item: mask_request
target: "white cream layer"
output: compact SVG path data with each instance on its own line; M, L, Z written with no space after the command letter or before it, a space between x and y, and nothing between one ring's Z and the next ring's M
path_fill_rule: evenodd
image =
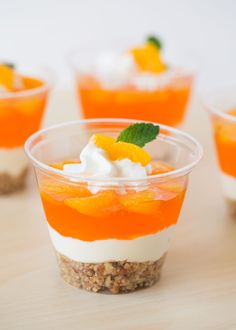
M222 172L221 175L221 182L223 190L224 196L230 199L236 200L236 178L233 177L226 174Z
M113 261L122 261L124 260L136 262L154 261L159 259L169 248L170 237L174 227L174 225L157 233L158 234L148 235L130 240L119 240L115 239L99 240L90 242L82 241L81 240L63 236L56 231L48 224L51 239L55 249L60 253L75 261L90 263L95 263Z
M0 148L0 173L7 173L13 176L17 176L18 175L26 168L28 164L28 160L25 154L24 149L23 147L18 147L16 148Z

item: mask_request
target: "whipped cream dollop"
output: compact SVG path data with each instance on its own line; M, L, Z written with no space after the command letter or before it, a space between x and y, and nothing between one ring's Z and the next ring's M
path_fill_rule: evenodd
M138 183L134 181L137 179L142 179L146 177L151 173L152 169L151 164L146 165L148 166L143 166L139 163L134 162L127 158L120 160L111 161L108 157L106 151L96 146L92 138L86 146L85 146L80 155L80 159L81 163L77 164L65 164L63 167L63 171L67 173L73 174L74 176L85 177L97 178L99 180L94 184L89 183L89 190L93 193L95 193L102 189L101 186L110 185L119 185L119 182L112 182L112 179L109 183L105 182L102 182L102 179L113 178L122 178L135 179L130 184L137 188L135 189L142 190L146 182Z
M164 88L166 85L170 84L170 82L181 74L182 70L178 68L170 68L162 73L154 74L151 72L140 71L131 53L117 53L107 51L109 52L104 52L99 55L93 66L93 73L95 77L100 83L104 89L115 89L124 87L128 85L132 85L134 87L138 90L144 90L149 92Z
M137 68L134 60L131 54L119 54L112 52L104 52L98 57L94 64L94 74L97 80L101 83L104 88L108 89L119 88L126 84L130 77L137 72Z

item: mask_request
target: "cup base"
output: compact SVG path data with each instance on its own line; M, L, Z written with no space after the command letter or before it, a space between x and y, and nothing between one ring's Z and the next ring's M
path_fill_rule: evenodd
M27 172L28 172L28 166L21 171L19 175L15 176L13 176L10 174L6 172L4 172L0 173L0 195L3 194L7 194L12 193L19 190L23 188L25 184Z
M110 293L115 294L132 292L139 289L149 287L155 284L160 279L161 271L166 256L166 252L159 260L154 261L140 262L131 262L125 261L97 263L84 263L75 261L61 254L56 251L56 254L62 278L72 286L94 292Z

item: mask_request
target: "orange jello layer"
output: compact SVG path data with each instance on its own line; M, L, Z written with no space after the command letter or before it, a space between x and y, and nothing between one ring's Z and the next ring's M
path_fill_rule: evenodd
M4 98L0 98L0 147L11 148L15 147L22 146L27 138L34 132L39 129L42 117L46 102L48 91L41 91L43 92L33 93L31 95L19 96L20 92L14 92L12 97ZM27 77L22 77L26 91L42 86L43 82L39 80L33 78Z
M236 123L221 119L217 119L214 124L215 133L215 137L217 152L220 166L222 170L227 174L236 177ZM228 114L236 116L236 109L231 109Z
M116 90L104 90L89 77L84 77L78 81L78 92L81 101L83 112L85 118L131 118L139 120L147 120L169 125L176 126L180 124L184 117L191 89L191 84L189 81L184 84L168 86L160 90L153 91L137 90L131 88Z
M90 241L115 238L118 239L132 239L140 236L157 233L159 231L176 223L180 212L185 192L186 178L176 179L160 184L151 186L146 190L138 192L131 190L124 194L111 190L106 190L93 194L87 189L86 185L78 186L42 178L39 183L40 183L41 196L47 220L52 227L62 235L75 238L86 241ZM166 171L162 168L160 172ZM157 168L154 173L158 173Z

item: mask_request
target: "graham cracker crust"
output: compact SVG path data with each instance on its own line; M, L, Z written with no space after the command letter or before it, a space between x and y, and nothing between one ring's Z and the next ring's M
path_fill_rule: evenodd
M26 167L26 168L22 170L20 174L17 176L13 176L10 174L6 172L4 172L0 173L0 194L8 194L14 192L23 188L25 184L25 181L28 170L28 167Z
M68 283L73 286L94 292L104 292L115 294L132 292L138 289L150 287L160 279L161 271L166 255L165 253L159 260L143 262L131 262L125 261L97 263L84 263L75 261L61 254L56 251L56 254L62 278Z

